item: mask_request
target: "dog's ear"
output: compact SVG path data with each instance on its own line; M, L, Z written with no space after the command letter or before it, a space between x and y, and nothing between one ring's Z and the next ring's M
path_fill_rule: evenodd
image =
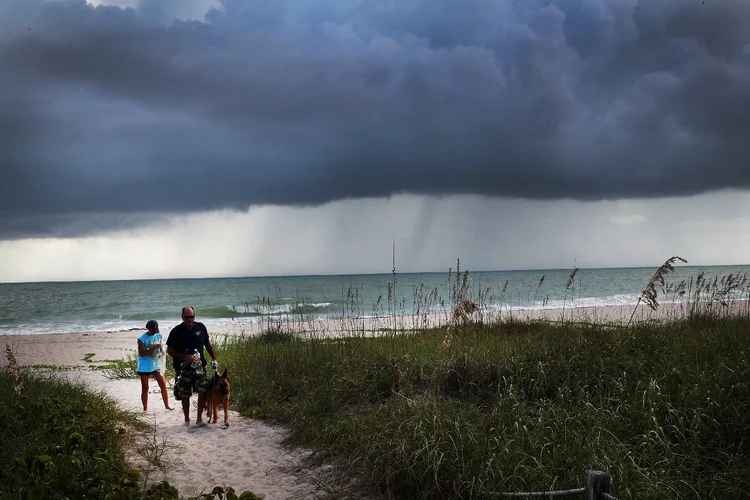
M223 373L222 376L223 378L227 378L227 369L225 368Z

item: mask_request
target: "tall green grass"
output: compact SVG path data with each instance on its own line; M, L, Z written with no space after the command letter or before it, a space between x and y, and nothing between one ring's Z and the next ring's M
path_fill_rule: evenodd
M263 337L227 337L218 344L219 355L233 382L233 405L247 416L278 419L292 428L292 442L315 446L319 458L345 456L346 468L387 497L431 499L444 498L486 498L494 492L551 490L581 487L585 469L603 469L613 475L615 493L620 499L707 498L746 498L750 493L750 362L750 319L742 317L696 318L690 320L623 326L590 324L517 323L471 324L455 330L448 344L444 328L399 335L300 340L290 337L281 342L269 342Z
M120 443L125 431L124 423L138 427L138 422L133 415L120 409L110 400L101 395L86 390L82 385L70 383L53 376L13 370L6 367L0 370L0 413L3 417L3 430L0 434L0 497L5 498L99 498L140 498L139 472L127 469L122 462ZM23 387L18 387L19 374Z

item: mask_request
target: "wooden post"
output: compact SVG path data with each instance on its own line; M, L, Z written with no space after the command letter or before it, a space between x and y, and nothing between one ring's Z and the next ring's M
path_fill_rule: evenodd
M586 500L602 500L602 493L610 493L611 479L609 475L601 471L587 470L586 473L586 481L584 495Z

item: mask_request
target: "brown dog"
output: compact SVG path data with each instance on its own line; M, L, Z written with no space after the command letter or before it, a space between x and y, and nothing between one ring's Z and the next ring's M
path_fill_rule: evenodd
M229 426L228 414L230 394L230 382L227 376L227 369L219 376L217 372L212 376L206 400L207 416L209 423L217 423L218 417L218 409L219 405L223 406L224 412L224 425Z

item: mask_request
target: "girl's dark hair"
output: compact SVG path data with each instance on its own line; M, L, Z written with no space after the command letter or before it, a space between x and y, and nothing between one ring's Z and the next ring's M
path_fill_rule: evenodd
M148 330L154 332L158 332L159 330L158 322L155 320L149 320L146 324L147 331Z

